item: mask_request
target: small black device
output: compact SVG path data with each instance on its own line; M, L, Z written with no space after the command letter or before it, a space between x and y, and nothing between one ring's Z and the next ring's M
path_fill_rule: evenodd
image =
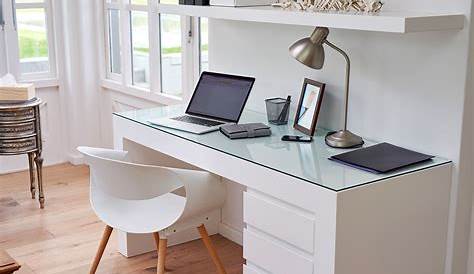
M312 142L313 139L312 136L297 136L285 135L280 139L283 141L301 142L305 142L307 143Z

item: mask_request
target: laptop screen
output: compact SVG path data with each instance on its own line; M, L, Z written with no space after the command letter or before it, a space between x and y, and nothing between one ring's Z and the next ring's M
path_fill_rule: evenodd
M254 78L207 72L203 72L188 106L186 113L188 114L202 116L232 122L238 122L239 119L246 102L255 80Z

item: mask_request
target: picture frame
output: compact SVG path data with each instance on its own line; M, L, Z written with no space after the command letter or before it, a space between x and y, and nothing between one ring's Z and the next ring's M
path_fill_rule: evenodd
M323 98L325 88L325 84L306 78L305 77L303 84L302 90L299 101L294 121L294 128L303 133L310 136L313 136L316 129L317 121Z

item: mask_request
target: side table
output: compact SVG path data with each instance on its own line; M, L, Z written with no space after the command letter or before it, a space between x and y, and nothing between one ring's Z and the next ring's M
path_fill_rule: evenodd
M40 111L39 106L41 103L41 99L35 98L28 101L9 103L0 103L0 155L14 155L27 154L29 162L30 188L32 199L35 199L35 164L36 167L38 186L40 208L44 209L44 200L42 172L43 159L41 155L42 151L41 131L40 120Z

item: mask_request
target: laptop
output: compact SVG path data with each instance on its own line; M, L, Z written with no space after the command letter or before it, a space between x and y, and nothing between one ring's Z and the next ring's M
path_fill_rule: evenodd
M256 78L209 72L203 72L195 89L192 97L185 112L181 115L174 116L149 120L149 122L155 125L166 127L197 134L202 134L218 130L222 126L228 124L236 124L239 120Z

